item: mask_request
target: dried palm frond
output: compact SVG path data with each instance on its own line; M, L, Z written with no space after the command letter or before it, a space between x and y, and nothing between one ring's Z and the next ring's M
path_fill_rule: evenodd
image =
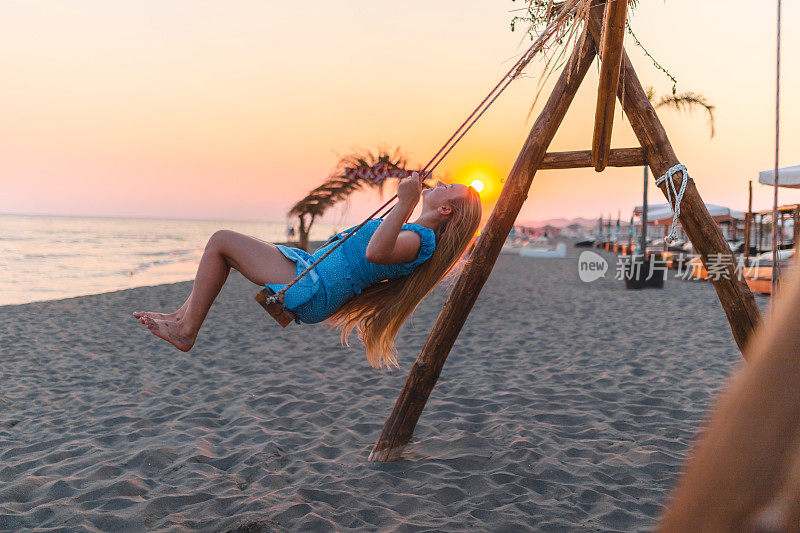
M585 38L585 33L578 31L587 20L591 6L591 0L529 0L526 11L528 16L516 16L512 19L511 28L513 32L518 21L527 21L530 25L527 33L536 40L537 46L527 51L527 56L519 65L516 76L529 64L535 54L548 48L556 52L547 58L543 73L539 78L536 95L529 111L528 117L532 112L547 79L564 64L566 53L571 44L581 45L577 35L581 35L580 39Z
M646 92L648 98L656 109L664 107L674 108L679 111L686 111L691 113L695 106L703 107L707 113L710 129L710 138L715 137L715 116L714 114L715 106L709 103L707 99L702 95L689 91L660 97L656 98L653 88L648 88Z
M412 170L407 170L408 160L399 148L392 151L382 149L375 153L369 151L342 156L328 179L295 204L288 213L288 217L298 217L299 225L300 248L307 248L309 231L316 219L324 214L330 207L348 199L354 192L367 188L374 188L381 191L387 179L401 179L408 176Z
M527 32L536 42L536 46L526 51L526 56L520 63L516 71L515 78L528 65L535 55L546 48L570 42L577 32L577 28L587 19L591 5L591 0L563 0L559 2L552 0L530 0L528 11L530 18L522 17L513 17L510 28L514 31L516 20L528 20L531 24ZM540 32L536 26L544 26Z
M522 0L528 4L526 8L522 8L526 11L526 16L514 16L511 22L511 28L513 32L517 22L526 22L530 24L529 32L534 31L539 27L547 25L565 10L572 10L571 2L567 0L556 1L552 0ZM629 0L628 5L630 9L635 8L639 0ZM591 2L587 0L585 8L587 11L590 6Z
M549 43L554 53L547 59L541 76L539 76L536 94L528 114L530 116L545 84L553 73L561 69L567 58L567 51L573 45L582 43L576 42L575 38L578 34L578 30L585 21L593 0L581 0L577 2L573 0L522 0L527 3L527 7L514 11L524 11L525 15L514 15L511 21L511 31L515 30L518 24L523 22L528 24L527 32L531 39L539 39L541 28L545 27L562 17L561 23L556 31L555 38L549 38ZM655 67L669 77L673 84L673 96L677 91L677 79L651 55L635 35L628 20L626 27L634 42L652 62ZM631 12L638 4L638 0L629 0L628 8Z

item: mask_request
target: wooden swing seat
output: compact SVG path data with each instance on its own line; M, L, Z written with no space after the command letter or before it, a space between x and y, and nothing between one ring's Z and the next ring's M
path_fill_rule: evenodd
M271 297L275 295L274 291L267 287L256 294L255 299L267 312L273 318L284 328L296 319L295 313L287 309L280 303L270 300Z

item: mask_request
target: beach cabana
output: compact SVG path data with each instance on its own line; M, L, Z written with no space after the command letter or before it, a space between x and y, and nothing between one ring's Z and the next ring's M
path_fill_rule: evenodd
M728 235L729 240L736 241L738 236L738 231L740 220L743 224L745 220L745 213L726 207L713 204L705 204L709 214L714 221L721 225L725 225L729 228ZM673 220L673 212L669 204L650 204L647 210L647 224L651 225L663 227L666 233ZM636 206L634 210L634 216L642 217L643 206ZM664 246L664 251L667 252L667 246L665 241Z
M782 168L778 168L778 152L776 147L775 165L774 169L767 170L759 172L759 183L774 187L774 196L772 214L774 220L772 226L771 245L774 255L781 247L778 232L778 225L780 224L782 230L784 215L780 210L778 203L778 187L795 188L800 188L800 165ZM772 292L774 292L775 286L780 270L780 265L776 254L773 258L778 275L772 279ZM797 243L797 228L798 224L797 211L793 212L794 232L794 243ZM775 176L776 171L778 174L777 184ZM776 137L776 146L778 146L778 141ZM759 246L761 237L759 233Z
M775 209L771 209L750 213L751 225L755 224L754 248L760 255L752 259L749 258L749 245L745 251L746 265L751 268L743 269L743 275L751 290L763 294L772 294L773 269L775 260L771 255L773 249L778 249L778 267L774 269L780 279L782 269L790 266L791 261L786 261L787 257L783 253L795 248L800 237L800 204L781 205ZM776 212L778 217L775 219L777 243L774 247L771 238L772 232L768 233L769 238L765 239L764 225L772 225ZM779 181L783 182L783 174L779 174ZM791 235L791 241L787 240Z
M774 193L773 209L753 213L752 207L748 207L745 235L745 264L749 265L750 261L749 257L751 253L758 254L765 250L762 246L764 238L763 228L765 221L769 221L773 228L769 242L769 250L780 250L790 246L782 244L785 227L791 223L792 229L792 240L791 247L795 247L798 241L800 225L800 204L778 206L777 187ZM800 165L777 169L778 173L777 186L787 188L800 188ZM775 187L775 168L759 172L759 184ZM750 193L749 205L752 206L752 182L750 182ZM746 275L747 283L752 286L752 275ZM763 281L765 274L759 274L758 279ZM772 291L759 290L761 292L769 295ZM780 272L780 260L775 271ZM771 282L772 275L770 271L769 276ZM755 235L751 235L755 227ZM755 245L750 243L755 239Z
M756 216L760 216L763 223L764 216L769 217L777 214L779 224L783 229L784 218L789 217L792 221L794 225L794 234L793 245L796 245L798 238L798 217L800 209L800 204L776 206L771 210L767 210L751 214ZM793 188L800 188L800 165L786 167L778 170L778 187ZM759 172L759 183L770 186L775 186L775 169ZM761 245L761 235L759 234L758 244Z
M711 217L718 223L732 222L744 220L744 213L722 206L707 203L705 205ZM672 222L673 212L669 204L656 204L654 205L649 205L647 213L648 222L657 225L667 225ZM634 212L635 216L642 216L642 206L636 206Z

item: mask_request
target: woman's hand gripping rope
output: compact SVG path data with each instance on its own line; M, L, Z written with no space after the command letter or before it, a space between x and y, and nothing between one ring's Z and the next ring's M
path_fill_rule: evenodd
M418 172L414 171L410 176L404 179L399 183L397 192L398 200L398 204L405 208L412 210L419 201L422 189L422 181Z

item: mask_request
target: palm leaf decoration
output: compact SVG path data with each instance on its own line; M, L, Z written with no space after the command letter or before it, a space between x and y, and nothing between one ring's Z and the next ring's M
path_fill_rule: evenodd
M378 152L354 153L341 158L334 171L326 180L293 206L288 213L288 217L297 217L299 222L299 248L308 249L310 231L315 221L334 205L345 200L355 192L367 188L377 189L382 195L384 185L387 179L403 179L410 175L413 170L408 170L408 160L398 148L391 152L382 150Z
M648 98L656 109L666 107L673 108L679 111L686 111L690 113L697 106L704 108L707 114L710 128L710 138L715 137L715 118L714 114L715 106L709 103L707 99L702 95L689 91L681 93L664 96L657 98L653 89L648 87L647 92Z

